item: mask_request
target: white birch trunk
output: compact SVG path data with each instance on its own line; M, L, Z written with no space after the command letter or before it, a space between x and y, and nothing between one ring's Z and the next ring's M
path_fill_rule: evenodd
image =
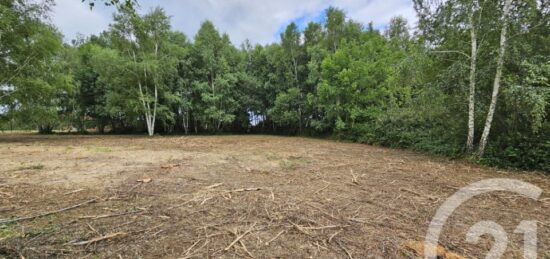
M189 132L189 113L188 111L184 111L183 118L183 126L186 136Z
M145 95L143 91L143 87L140 80L138 78L138 85L140 97L145 113L145 117L148 134L149 136L153 136L154 134L154 126L156 113L157 91L156 84L155 87L155 99L153 115L151 112L150 102L145 99ZM144 68L144 75L145 79L147 78L147 74L145 66ZM137 62L135 59L135 53L134 56L134 60L137 66Z
M470 68L469 87L469 102L468 125L467 150L468 153L472 153L474 149L475 125L475 102L476 80L476 72L477 50L477 34L475 28L474 16L475 12L475 0L472 0L472 7L471 12L469 18L470 27L471 45Z
M493 91L490 105L486 120L485 125L482 136L480 142L478 153L478 157L481 158L484 154L493 120L494 114L496 108L503 68L504 62L504 58L507 40L508 17L512 0L505 0L505 3L503 11L503 26L501 31L500 40L500 46L494 82L493 87Z

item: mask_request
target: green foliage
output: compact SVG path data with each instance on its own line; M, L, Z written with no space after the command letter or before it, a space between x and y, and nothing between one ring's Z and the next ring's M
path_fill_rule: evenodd
M288 89L288 90L277 95L274 106L270 109L268 113L272 120L277 123L286 126L295 125L300 122L300 107L301 103L300 90L294 87Z
M518 133L505 136L501 136L492 141L482 162L490 165L494 165L512 168L519 168L532 170L536 169L546 171L550 171L550 160L547 158L550 157L550 137L549 139L550 128L547 126L544 134L540 134L529 136L524 136Z
M39 126L45 134L51 132L51 128L60 122L63 111L58 108L65 96L69 95L72 90L71 77L63 73L66 67L61 51L61 35L51 26L42 20L47 11L47 3L39 3L10 0L0 1L0 54L0 106L4 108L3 116L21 121L26 124Z
M280 36L280 42L262 46L245 42L238 48L208 20L203 23L191 43L185 34L171 30L169 17L160 7L141 15L133 9L135 1L96 1L116 5L118 10L109 29L96 36L75 40L72 45L63 45L60 34L46 21L49 2L42 4L21 0L0 0L0 129L37 127L44 133L61 128L74 127L82 132L95 128L100 132L138 132L183 133L256 132L292 134L329 135L348 140L400 148L406 148L452 157L463 157L468 128L468 95L470 60L470 18L475 17L473 26L479 36L476 79L475 116L477 143L491 98L502 24L501 1L456 0L440 1L413 0L420 20L414 35L403 17L394 17L383 34L377 31L372 23L365 26L348 18L343 10L333 7L327 9L322 23L310 22L302 32L295 23L290 23ZM550 170L550 61L550 13L547 6L529 1L515 4L509 20L510 39L505 60L503 81L486 154L480 162L505 167Z
M391 48L384 38L376 32L372 32L365 35L361 42L344 43L342 47L333 54L327 57L322 64L322 82L318 90L319 100L324 111L325 117L329 124L334 124L335 133L339 135L346 135L352 138L364 138L372 134L371 131L375 121L389 109L396 105L399 96L406 95L407 85L395 85L393 81L397 74L396 65L400 63L403 56L400 50Z

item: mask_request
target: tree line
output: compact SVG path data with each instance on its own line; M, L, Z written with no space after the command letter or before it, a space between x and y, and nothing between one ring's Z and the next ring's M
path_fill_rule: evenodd
M265 45L254 45L247 41L238 46L231 42L229 35L219 32L213 23L205 21L192 39L170 27L170 19L160 7L141 15L135 11L130 0L119 6L110 27L100 34L63 43L61 34L47 21L49 4L22 0L0 0L0 118L2 129L37 127L43 134L59 128L73 128L82 133L95 128L98 132L164 134L264 133L297 135L330 136L353 141L419 150L454 157L467 157L490 164L520 168L550 170L550 122L547 116L550 110L550 3L544 0L457 0L441 1L413 0L419 21L413 30L403 17L394 17L384 31L377 30L372 23L365 25L351 19L340 8L328 7L321 22L311 22L302 30L293 22L281 33L279 42Z

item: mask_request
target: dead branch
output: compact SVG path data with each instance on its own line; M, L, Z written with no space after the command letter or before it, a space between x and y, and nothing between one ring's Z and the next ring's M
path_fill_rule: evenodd
M314 192L314 196L315 195L326 189L330 186L330 183L327 184L327 185L320 189Z
M225 183L216 183L218 184L214 184L206 187L205 189L213 189L220 186L224 184Z
M329 244L331 242L334 237L343 231L344 230L340 230L336 232L329 237L328 242Z
M271 242L273 242L275 240L285 232L287 231L285 230L283 230L280 232L274 237L270 240L265 243L266 246L269 246Z
M248 250L242 240L239 240L240 245L241 245L244 250L251 258L255 258L252 253Z
M225 248L224 251L228 251L232 247L241 239L246 235L252 231L256 224L256 223L257 222L253 223L249 229L242 234L238 236L237 237L234 241Z
M177 208L182 207L196 200L195 199L194 197L193 199L191 199L183 203L176 205L170 207L165 210L171 210Z
M204 244L200 247L195 250L198 251L205 247L209 242L209 240L206 240ZM195 254L191 254L180 258L181 259L186 259L191 258L197 255Z
M335 241L342 250L346 253L349 258L349 259L353 259L352 255L349 251L349 250L344 247L338 240L335 240Z
M33 216L14 218L16 219L10 219L0 220L0 225L13 223L21 221L34 219L46 216L63 212L78 208L82 206L84 206L97 201L97 198L94 198L94 199L83 202L72 206L53 211L48 212Z
M112 214L99 215L91 216L81 216L77 219L91 219L95 220L96 219L100 219L114 217L121 216L141 212L144 210L134 210L136 211L131 211L122 213Z
M78 189L76 190L64 193L63 195L67 196L68 195L80 192L86 190L84 189Z
M273 188L270 189L271 195L272 202L273 201L275 201L275 196L273 190Z
M228 192L241 192L256 191L262 190L262 188L240 188L242 189L238 189L227 191Z
M192 248L193 248L202 240L200 239L198 240L189 247L186 251L185 255L187 255L191 252Z
M101 235L99 232L88 223L86 223L87 225L90 229L91 230L96 233L96 234Z
M7 196L9 198L13 198L16 197L12 194L7 192L4 192L0 191L0 195Z
M84 241L73 243L70 245L76 246L80 246L92 244L98 242L105 240L111 239L116 237L128 235L124 232L118 232L116 233L115 233L99 237L91 239L91 240Z
M357 176L353 173L353 169L350 169L350 173L352 177L352 183L357 184L355 185L360 185L358 181Z
M303 227L300 226L290 221L289 221L298 231L308 236L311 236L311 234L304 230Z
M302 229L307 230L318 230L334 228L344 228L350 226L348 225L327 225L329 226L312 227L302 227Z

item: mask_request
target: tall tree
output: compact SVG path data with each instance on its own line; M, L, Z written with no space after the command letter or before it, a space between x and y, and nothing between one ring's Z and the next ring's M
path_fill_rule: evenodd
M345 29L345 22L346 16L343 10L330 6L326 11L326 20L325 27L327 34L327 44L329 49L334 52L338 49L340 42L344 35Z
M407 21L404 17L400 16L396 16L398 17L393 17L390 21L389 28L385 31L386 36L392 43L402 48L406 48L407 44L410 39L410 35Z
M151 137L154 135L157 110L159 107L159 92L161 85L164 86L163 75L166 71L164 67L167 56L162 51L167 38L170 27L168 18L162 9L158 8L142 17L136 14L134 10L122 8L119 15L115 15L115 22L111 28L116 44L120 50L133 65L132 73L136 83L140 101L142 106L148 133Z
M71 90L70 76L62 73L65 64L61 56L62 45L61 36L53 26L44 22L48 16L50 1L37 3L29 1L9 0L0 1L0 106L4 107L4 112L12 117L17 117L29 123L38 126L41 132L49 133L57 123L59 118L58 106L60 101L59 97Z
M193 59L196 67L194 85L200 92L202 111L199 117L196 118L196 124L202 121L202 125L206 130L215 131L220 131L223 126L233 122L235 118L234 112L238 106L237 102L232 93L238 79L234 69L238 66L239 58L236 54L237 50L232 45L227 35L220 35L214 26L210 21L206 21L201 26L195 38L195 43L193 47Z
M502 72L504 64L504 59L506 48L507 43L508 19L510 11L512 0L505 0L503 8L503 14L501 19L502 25L500 36L500 45L499 47L497 63L491 99L491 101L487 115L485 124L482 136L480 141L478 153L478 157L482 157L485 151L495 111L500 87L500 83L502 76Z

